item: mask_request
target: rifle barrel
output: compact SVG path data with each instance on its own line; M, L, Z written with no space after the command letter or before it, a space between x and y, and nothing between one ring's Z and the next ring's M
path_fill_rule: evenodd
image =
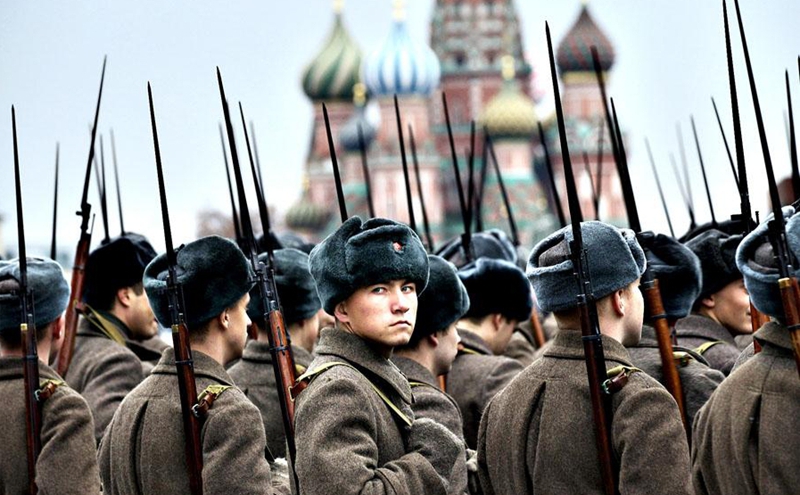
M431 233L424 197L416 148L414 135L412 125L408 124L409 141L411 153L415 174L417 190L420 202L423 222L423 227L428 247L428 251L432 253L435 251L433 240ZM359 127L359 133L361 132L360 125Z
M674 239L675 235L664 194L662 188L654 160L649 142L649 140L645 139L645 142L652 169L655 179L660 198L670 232L670 234Z
M370 177L367 159L367 153L365 140L362 127L359 121L357 125L358 138L362 169L366 190L367 205L370 218L375 218L375 212L372 194ZM412 151L413 149L413 137L411 137L412 141ZM424 203L423 206L423 215L425 214L424 209Z
M555 205L556 212L558 217L560 227L566 226L567 224L563 209L556 184L552 163L549 152L545 135L541 122L537 122L540 140L543 149L546 167L548 171L548 176L550 185L550 189Z
M113 130L111 128L110 133L112 152L112 157L114 169L117 197L118 209L120 224L121 235L125 235L126 232L124 227L123 210L122 208L121 191L119 180L118 165L116 153L115 140Z
M519 246L520 244L517 228L513 213L509 196L505 187L502 175L493 145L493 142L486 128L484 126L485 145L488 149L495 171L504 205L506 209L509 222L509 227L511 232L512 240L515 246Z
M693 116L690 117L692 129L702 173L711 217L713 226L717 224L713 204L711 197L710 190L705 167L695 123Z
M57 255L56 248L57 213L58 199L58 189L59 167L59 144L57 141L56 147L55 170L54 191L53 214L52 234L51 238L50 259L56 260Z
M395 93L394 98L394 104L397 128L404 180L408 212L409 216L409 225L414 232L417 233L416 222L414 212L409 174L404 141L403 131L397 95Z
M342 224L346 221L348 217L346 205L338 163L329 119L326 105L323 103L322 105L330 156L332 163L339 207Z

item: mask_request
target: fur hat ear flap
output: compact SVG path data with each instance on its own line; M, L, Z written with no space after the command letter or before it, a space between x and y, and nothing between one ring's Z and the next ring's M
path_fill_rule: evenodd
M28 289L33 293L33 309L34 323L38 329L57 319L64 311L68 303L70 288L64 276L61 266L56 262L47 258L27 257ZM4 282L9 283L13 288L0 294L0 332L4 333L16 331L19 335L21 319L19 294L20 270L18 259L0 261L0 285Z
M692 307L700 292L702 285L702 274L698 257L689 249L681 244L674 238L661 234L655 234L648 247L647 256L648 265L654 276L658 280L665 311L668 319L677 319L685 317L691 312Z

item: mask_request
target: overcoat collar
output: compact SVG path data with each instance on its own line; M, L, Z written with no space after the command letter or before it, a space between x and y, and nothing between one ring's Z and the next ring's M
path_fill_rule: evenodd
M196 378L202 377L209 378L225 385L234 385L233 381L225 370L223 366L209 356L201 352L194 350L192 354L194 365L194 372ZM173 348L169 348L164 351L160 360L153 370L151 374L172 375L177 375L177 371L175 363L175 356Z
M414 360L409 358L398 356L393 356L392 360L401 371L405 375L409 382L418 382L427 384L432 386L438 388L437 379L426 367Z
M557 333L553 343L544 354L545 357L549 357L584 360L584 349L580 331L562 329ZM603 335L601 336L605 360L612 361L625 366L634 367L626 348L616 340L607 336Z
M474 351L479 354L486 355L493 355L492 351L484 340L479 336L473 332L458 328L458 332L461 339L461 345L465 348Z

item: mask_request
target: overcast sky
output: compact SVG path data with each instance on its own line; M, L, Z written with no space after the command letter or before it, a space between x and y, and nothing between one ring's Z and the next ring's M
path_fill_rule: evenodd
M302 70L320 48L333 25L331 0L259 1L118 0L114 1L5 1L0 13L0 211L5 217L1 242L16 249L10 106L16 104L27 240L30 253L47 254L50 236L55 142L61 142L58 243L71 259L79 231L78 208L103 55L109 54L99 129L104 134L109 188L113 182L108 131L114 128L120 169L126 229L147 234L160 251L163 242L145 82L153 86L175 245L194 239L197 213L205 208L229 210L217 125L222 118L214 70L220 65L230 102L242 101L248 118L255 121L269 202L283 212L297 199L310 133L312 105L300 88ZM690 165L698 222L709 218L688 115L695 114L718 217L727 217L738 209L738 200L709 98L715 95L732 141L721 1L673 0L593 0L588 6L617 49L617 57L608 89L616 101L621 124L628 137L631 168L644 228L666 232L666 223L654 188L643 140L649 136L668 196L675 230L683 233L688 220L669 166L668 153L678 153L675 123L681 121ZM789 175L788 148L783 117L785 110L784 70L788 67L796 109L800 98L797 57L800 52L800 1L740 1L777 175ZM582 3L578 0L517 0L516 5L522 25L526 53L536 72L535 85L543 93L539 114L547 115L553 107L543 23L548 19L556 44L575 20ZM737 28L732 17L737 74L753 207L762 210L767 206L765 176ZM390 0L346 0L344 10L345 25L366 53L379 46L392 23ZM427 42L433 0L407 1L408 22L412 35ZM109 193L111 232L119 232L115 194ZM89 190L94 212L100 213L94 182ZM93 244L103 237L98 217Z

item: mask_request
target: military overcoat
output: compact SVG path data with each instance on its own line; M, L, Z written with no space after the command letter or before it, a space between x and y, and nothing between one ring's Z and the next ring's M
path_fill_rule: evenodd
M160 352L142 345L128 338L128 332L123 323L107 313L102 321L81 318L76 337L74 354L65 379L68 384L85 398L91 409L94 420L96 441L99 442L115 411L126 395L138 385L145 377L145 369L152 369L152 362L157 362L160 357ZM118 341L112 340L113 335Z
M91 413L85 400L63 383L55 389L55 393L46 400L42 409L42 428L41 433L42 449L36 464L36 482L40 494L73 494L77 495L98 494L101 490L99 473L95 453L94 429ZM26 414L22 360L18 357L0 357L0 396L3 400L0 433L0 458L0 493L7 494L28 493L26 426ZM39 362L40 381L61 380L55 371Z
M279 402L269 342L250 340L245 347L241 360L228 369L228 373L235 383L260 411L266 435L269 450L274 457L286 457L286 439L281 408ZM312 359L312 355L303 349L296 346L292 346L295 364L299 371L298 375L305 371Z
M603 494L584 356L580 332L576 330L561 330L543 357L528 367L502 392L492 400L484 413L479 436L478 453L478 472L485 495ZM675 495L691 493L689 451L685 431L675 402L663 387L645 373L633 372L625 388L613 396L611 437L619 474L619 490L621 494ZM602 337L607 368L632 365L627 352L616 340Z
M800 444L800 380L794 359L790 334L780 323L772 322L762 327L754 336L763 349L745 362L722 383L706 405L697 415L693 435L692 453L694 486L698 495L779 494L795 494L800 488L800 472L797 455Z
M295 464L300 494L375 495L445 495L447 487L429 461L421 454L407 448L408 425L378 394L375 387L406 417L413 420L414 414L411 408L412 396L409 384L398 368L361 338L333 327L322 330L319 343L315 349L317 356L309 368L310 372L330 362L344 362L349 365L335 365L315 377L296 400L295 423L297 453Z
M527 329L520 328L516 328L513 333L504 353L504 356L517 360L524 366L531 364L535 360L537 349L532 337Z
M469 448L476 449L479 424L484 410L489 401L523 370L523 366L519 361L503 356L495 356L484 341L474 333L463 329L458 329L463 350L460 350L447 377L447 391L456 401L461 411L464 424L464 437Z
M98 453L100 470L106 494L133 495L156 493L190 494L185 453L185 444L174 353L173 349L167 349L149 377L133 390L120 405L101 442ZM287 491L287 486L276 490L272 485L270 466L265 457L266 442L262 422L258 410L234 384L221 365L201 352L193 351L195 377L198 394L210 385L229 386L217 398L202 424L201 441L203 456L203 491L204 495L227 494L268 494Z
M729 375L740 352L734 337L724 326L707 317L699 315L690 315L685 318L678 320L675 326L678 344L684 347L695 350L703 356L708 362L709 366L722 372L725 376ZM701 348L706 345L706 349Z

